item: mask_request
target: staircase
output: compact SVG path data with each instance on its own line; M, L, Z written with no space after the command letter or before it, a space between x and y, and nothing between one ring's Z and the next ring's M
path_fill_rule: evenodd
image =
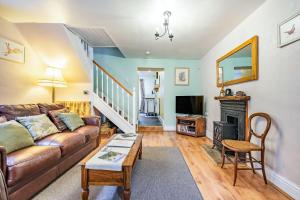
M136 100L135 87L131 91L128 89L113 76L102 67L95 61L93 61L93 86L92 105L96 108L111 121L123 131L126 133L131 133L136 131L136 123L137 119L136 106Z

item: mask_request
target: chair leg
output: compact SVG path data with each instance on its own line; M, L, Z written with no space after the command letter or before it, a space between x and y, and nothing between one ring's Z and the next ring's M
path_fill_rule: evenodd
M223 145L222 150L222 163L221 168L223 168L225 160L225 148Z
M233 186L235 186L237 177L237 173L238 159L238 152L235 152L234 165L234 175Z
M256 174L253 163L252 158L251 152L248 152L251 166L252 168L253 173Z
M261 151L261 160L262 172L265 184L267 184L266 174L265 173L264 158L264 151Z

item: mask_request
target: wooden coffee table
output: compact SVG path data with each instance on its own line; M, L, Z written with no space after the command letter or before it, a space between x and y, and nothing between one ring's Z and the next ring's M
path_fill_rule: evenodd
M142 159L142 141L143 135L138 134L137 138L130 150L122 165L122 171L98 170L90 169L86 169L85 164L92 157L112 139L112 138L102 144L85 158L80 162L81 168L81 175L82 195L81 193L82 200L87 200L89 195L89 185L104 186L123 186L124 188L123 195L125 200L129 200L131 193L131 182L132 170L137 158Z

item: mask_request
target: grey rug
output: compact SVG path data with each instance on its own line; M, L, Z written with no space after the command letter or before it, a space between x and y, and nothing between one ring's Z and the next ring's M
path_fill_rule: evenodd
M132 179L132 189L131 200L201 200L203 199L179 149L175 147L145 147L143 151L143 160L138 160L135 167ZM33 200L72 200L81 199L80 166L75 166L40 193ZM91 186L89 198L91 200L120 200L122 189L117 187L109 186L99 187Z
M162 125L158 117L156 116L147 117L143 115L140 115L139 120L139 125L144 126L162 126Z

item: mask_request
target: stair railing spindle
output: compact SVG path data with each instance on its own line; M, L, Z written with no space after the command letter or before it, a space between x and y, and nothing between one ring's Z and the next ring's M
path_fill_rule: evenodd
M107 97L106 101L109 105L109 93L108 88L109 90L108 83L109 83L108 78L109 78L107 74L106 77L106 99Z
M112 78L111 82L111 86L112 90L111 89L112 95L111 94L112 99L112 107L114 110L114 82Z
M122 116L124 119L125 107L125 102L124 91L122 88Z
M102 70L101 71L101 96L103 100L104 98L103 84L104 74Z
M133 108L132 110L133 114L133 118L132 123L134 128L134 132L136 132L136 117L137 119L136 114L136 95L135 88L133 88L133 94L132 98L133 98L132 104Z
M116 92L117 100L117 112L119 115L119 85L117 84Z
M129 122L130 117L130 113L129 110L130 112L129 103L130 103L129 100L129 95L127 92L127 121Z
M99 89L98 76L99 70L97 66L96 68L96 93L98 97L99 95Z

